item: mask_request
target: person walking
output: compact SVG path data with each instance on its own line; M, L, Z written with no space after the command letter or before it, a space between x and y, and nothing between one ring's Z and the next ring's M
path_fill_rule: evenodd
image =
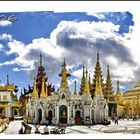
M118 124L118 120L119 120L118 116L115 116L115 124L119 125Z
M39 127L39 125L36 125L35 128L35 134L40 134Z

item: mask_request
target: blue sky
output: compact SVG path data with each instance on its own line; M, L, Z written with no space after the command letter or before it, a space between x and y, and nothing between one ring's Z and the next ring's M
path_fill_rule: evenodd
M72 77L69 79L70 89L73 93L73 89L74 85L73 82L76 78L78 82L78 92L82 70L82 66L87 65L89 71L92 78L94 73L94 69L96 60L96 53L100 51L100 54L104 79L106 78L106 65L109 64L111 69L112 80L114 85L114 89L115 91L116 81L120 79L121 86L124 92L125 87L129 87L133 84L138 80L138 76L139 67L136 69L135 65L139 66L133 58L134 54L131 53L131 48L128 43L131 38L133 34L133 27L135 26L135 22L133 19L133 14L127 11L125 12L107 12L97 13L75 12L71 12L55 13L52 11L47 11L45 12L30 12L8 13L0 13L0 15L11 16L9 15L14 15L18 18L15 22L10 22L0 21L0 56L1 54L0 63L0 80L3 82L0 84L5 84L6 80L6 75L8 74L10 78L10 82L18 86L22 89L28 86L28 84L32 85L32 80L37 70L39 58L39 54L42 53L43 57L43 62L49 81L55 84L56 89L58 88L60 81L58 74L60 71L60 65L65 56L69 71L72 73Z

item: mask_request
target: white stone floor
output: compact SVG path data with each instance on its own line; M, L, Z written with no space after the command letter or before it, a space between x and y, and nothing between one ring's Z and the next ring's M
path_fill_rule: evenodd
M119 129L123 130L125 129L130 130L138 128L140 128L140 120L132 121L134 120L119 120L119 125L114 124L114 122L110 123L112 124L107 126L102 125L98 125L86 126L67 126L66 129L66 134L92 134L96 133L96 134L100 133L104 133L104 130L121 130ZM3 133L8 134L12 134L10 135L17 134L18 134L18 132L21 127L21 122L23 121L19 120L15 120L17 121L10 122L9 126L7 128ZM32 134L34 134L35 129L34 125L30 125L32 126ZM44 126L40 126L39 130L43 133L43 130ZM48 126L49 130L54 127L56 126ZM1 132L0 136L2 134Z

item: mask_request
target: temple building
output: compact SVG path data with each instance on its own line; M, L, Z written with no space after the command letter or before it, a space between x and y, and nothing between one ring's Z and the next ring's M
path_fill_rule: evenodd
M104 81L102 73L102 68L100 63L99 54L98 52L97 55L97 59L94 73L93 77L93 81L91 83L89 80L90 86L90 92L92 96L93 99L95 95L95 93L96 85L99 78L100 76L101 82L102 92L104 96L104 98L105 98L108 105L108 115L110 116L117 115L117 104L115 96L113 91L112 82L110 74L109 65L107 65L107 75L105 84ZM84 86L84 73L83 75L81 83L81 90L83 85ZM84 70L83 68L83 74L84 72ZM90 80L90 75L89 78Z
M96 79L94 97L93 99L90 90L90 84L89 86L90 81L87 69L83 68L83 74L84 76L82 89L81 87L82 94L77 94L76 80L75 82L74 80L74 94L70 91L67 78L71 76L71 74L67 71L65 59L61 67L61 71L59 75L61 79L60 86L56 93L56 91L54 91L48 92L48 86L47 79L44 72L45 69L42 65L42 56L40 56L40 67L39 65L37 76L34 77L33 88L32 92L31 92L24 96L27 96L28 94L28 98L26 104L26 112L25 116L29 121L30 119L30 123L45 123L47 119L48 120L50 125L51 124L58 124L58 122L69 124L75 124L79 125L86 124L100 124L104 123L105 119L108 119L108 105L105 98L104 97L102 85L102 79L101 75Z
M102 70L99 58L99 53L97 53L97 59L94 73L93 78L93 82L91 84L91 89L90 90L92 97L93 98L95 94L96 82L96 80L97 82L100 76L101 78L101 84L103 93L104 95L105 86L104 82L102 81L104 81L102 73Z
M7 84L3 86L1 84L0 87L0 117L4 118L7 117L12 118L19 115L19 111L20 105L18 101L17 101L15 97L16 97L14 90L15 90L15 86L14 85L9 83L9 78L7 74Z
M140 85L140 81L131 89L127 91L123 94L120 90L120 83L121 82L117 81L116 86L116 94L113 90L113 87L109 65L107 65L106 76L106 80L104 80L102 73L102 68L100 62L99 53L97 53L97 59L93 77L93 79L91 79L87 69L83 65L83 69L79 92L77 89L77 81L74 81L73 85L74 87L74 92L72 93L69 88L68 79L71 75L67 69L65 58L61 66L61 71L59 75L61 79L60 82L60 86L56 92L53 85L48 82L48 77L46 76L45 69L42 63L42 55L40 55L40 63L37 74L34 78L33 83L33 87L29 86L28 85L29 89L24 89L24 93L21 94L20 100L22 104L20 111L20 113L32 123L45 123L47 119L50 124L56 124L59 122L63 123L80 125L85 124L99 124L104 123L104 120L115 115L121 117L125 117L129 115L129 117L138 116L140 115L139 108Z
M134 116L138 116L136 117L140 116L140 110L139 112L140 108L140 79L136 84L135 86L128 90L123 94L123 98L125 102L126 109L125 110L125 114L129 115L130 117Z
M112 82L111 78L110 73L109 65L107 65L107 74L105 86L104 93L105 98L108 104L109 110L109 116L114 116L112 115L117 114L118 116L117 105L117 104L115 96L113 91Z

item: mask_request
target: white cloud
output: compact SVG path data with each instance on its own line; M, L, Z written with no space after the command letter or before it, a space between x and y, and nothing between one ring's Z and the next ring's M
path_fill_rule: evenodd
M29 71L29 72L34 68L30 67L26 67L28 68L13 68L13 71L17 72L22 71Z
M83 69L79 69L75 71L71 74L74 76L80 79L82 75L83 71Z
M119 34L115 33L119 30L119 25L116 25L110 22L96 22L92 21L94 22L84 21L79 22L69 21L61 21L57 27L51 34L51 38L55 39L52 41L56 42L56 40L55 40L58 33L63 32L61 33L66 32L74 31L73 32L69 37L70 38L74 39L74 38L78 39L76 38L83 38L81 39L87 38L92 41L93 41L98 38L108 39L106 38L110 37L114 38L113 37L118 40L122 39L122 38Z
M138 61L140 58L139 52L140 52L139 36L140 28L139 29L140 22L140 17L139 19L140 15L139 12L132 12L133 16L134 26L132 27L130 27L130 32L132 32L132 33L129 40L125 42L127 46L131 49L131 52L133 56L133 58L135 61L136 62L140 65L140 61ZM131 31L132 29L133 31L134 32Z
M68 79L68 84L69 86L73 85L74 87L74 82L75 80L78 81L77 78L73 78L75 79Z
M4 45L0 44L0 50L4 47L2 46Z
M18 68L13 68L13 71L17 71L17 72L21 70Z
M0 21L0 26L4 27L7 26L11 26L12 24L12 22L7 20L3 20L5 21Z
M11 26L12 24L12 22L7 20L3 20L5 21L0 21L0 26L4 27L7 26Z
M78 55L74 57L78 59L73 59L75 58L71 56L76 53L80 53L81 50L77 50L78 48L74 51L73 49L71 53L66 47L59 46L58 42L58 37L59 33L72 31L75 33L73 34L68 34L70 39L78 39L82 38L83 40L86 39L91 42L96 43L97 38L103 38L101 39L105 40L109 38L112 38L117 41L121 41L124 42L124 38L115 32L119 30L119 26L114 24L110 22L92 22L84 21L80 22L68 21L61 21L58 25L56 29L51 33L50 39L48 38L43 38L35 39L29 44L25 44L12 38L12 36L8 34L3 34L1 38L6 39L6 38L10 40L8 44L9 49L11 49L6 53L10 55L14 53L18 55L17 56L14 60L5 62L0 64L0 66L5 65L9 65L16 64L22 68L14 68L13 71L18 71L23 70L27 71L32 70L35 68L35 64L37 57L36 59L32 58L34 52L38 52L38 54L43 51L43 54L47 56L47 55L54 58L54 60L58 60L60 59L62 60L65 56L68 57L68 62L69 60L70 59L75 61L68 65L70 66L77 61L81 62L83 64L87 65L90 72L92 72L91 77L93 72L94 67L93 64L93 60L91 57L92 52L90 51L94 51L94 54L96 54L96 50L93 46L89 46L90 52L86 52L82 58L81 57L82 54L78 54ZM81 77L82 68L78 70L73 72L73 75L79 78ZM89 56L85 55L89 53ZM84 47L83 50L84 52Z
M87 12L87 15L94 16L98 18L99 19L105 19L105 15L103 13L99 13Z
M135 71L139 68L129 64L127 60L128 55L121 58L118 57L122 55L121 49L125 49L127 48L132 56L130 59L134 59L138 66L140 66L140 62L138 61L140 58L139 51L140 53L139 38L139 34L140 30L139 28L140 22L139 17L139 13L133 12L134 27L130 26L130 32L124 35L124 37L117 33L116 33L119 29L119 25L116 25L110 22L95 22L83 21L79 22L71 21L64 21L60 22L56 28L51 34L50 38L43 38L35 39L29 44L25 44L19 41L12 39L8 44L10 50L6 54L12 54L16 52L17 56L14 60L5 62L2 64L0 66L4 65L8 65L17 64L21 68L14 68L13 71L18 71L23 70L28 71L32 70L36 67L34 63L38 61L38 58L40 51L46 57L44 58L50 57L54 60L50 62L47 58L45 63L49 65L54 65L54 67L58 66L61 59L61 62L65 56L68 61L68 68L72 68L77 61L82 64L87 65L92 77L94 71L97 48L98 43L104 42L102 45L104 50L100 52L101 60L103 63L103 73L106 73L106 64L111 65L111 73L114 81L119 79L123 82L127 82L136 81L134 80L140 77L135 77ZM110 39L114 42L112 43L117 42L118 48L109 48L111 44L106 44L106 39ZM77 41L75 46L69 46L69 44L66 46L65 42L61 42L65 39L69 39L71 42L75 40ZM82 75L82 69L79 69L71 73L79 79L80 79ZM86 42L85 46L79 47L77 42L83 40ZM126 58L124 62L119 61L124 57ZM101 41L97 42L98 39L102 39ZM8 34L9 38L13 37ZM70 85L73 81L69 81ZM110 49L114 50L112 52L108 52L112 50ZM38 56L35 55L38 54Z
M0 35L0 40L5 40L12 41L13 37L12 39L12 35L5 33L4 33Z
M50 55L48 56L55 58L53 59L58 59L62 56L65 51L66 50L60 47L56 46L55 46L51 40L47 38L43 38L35 39L31 42L33 43L27 44L27 45L22 42L15 40L15 39L9 39L11 38L12 38L11 35L9 35L5 34L0 37L3 39L9 38L8 39L12 40L6 44L8 45L8 46L10 50L6 52L9 55L13 54L17 54L16 58L14 60L3 62L5 63L0 63L0 66L7 65L11 65L16 64L22 68L16 68L12 70L15 71L29 71L34 69L35 65L34 65L37 60L38 57L36 59L33 59L30 53L34 52L38 52L38 56L39 56L40 53L43 53L43 55ZM29 57L31 58L28 58Z
M108 56L105 58L108 64L115 67L118 67L119 64L117 63L119 63L117 59L117 57L116 59L113 55L109 55L111 56Z
M8 42L8 45L10 49L10 51L7 51L8 56L10 54L11 54L15 53L20 54L24 51L25 44L21 42L14 39L15 40L13 40L10 42Z

